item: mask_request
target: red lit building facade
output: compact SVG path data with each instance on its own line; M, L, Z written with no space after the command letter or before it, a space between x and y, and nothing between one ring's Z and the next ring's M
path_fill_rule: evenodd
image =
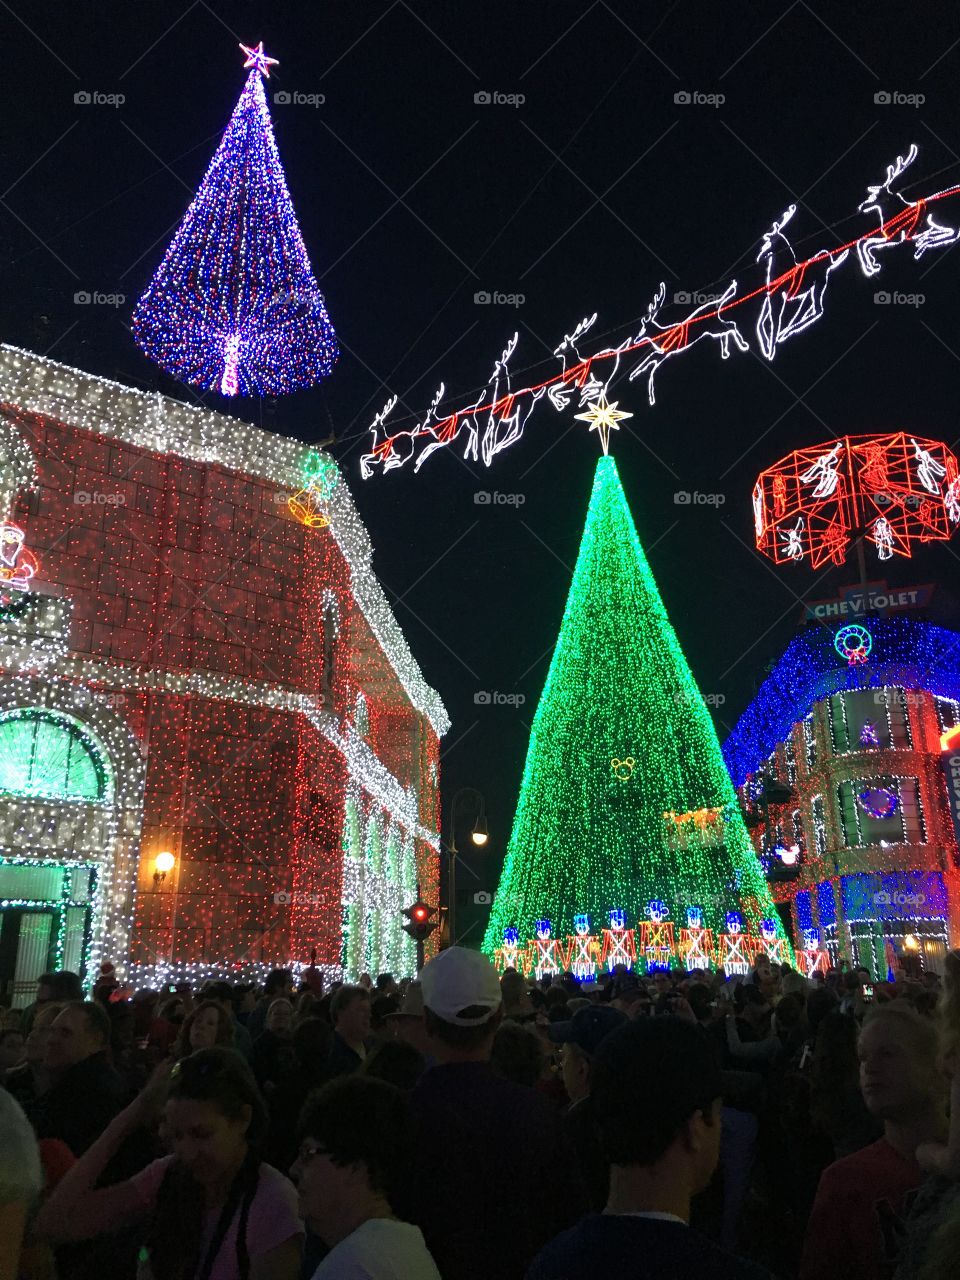
M135 986L211 974L258 975L273 965L307 965L313 952L328 975L414 971L415 954L399 913L418 893L437 901L439 738L449 726L442 702L424 680L372 571L370 543L333 459L323 458L324 486L306 504L328 522L312 529L293 516L288 498L301 491L317 458L304 446L222 415L112 383L13 348L0 349L0 663L0 981L26 1004L39 973L56 966L92 973L107 959Z

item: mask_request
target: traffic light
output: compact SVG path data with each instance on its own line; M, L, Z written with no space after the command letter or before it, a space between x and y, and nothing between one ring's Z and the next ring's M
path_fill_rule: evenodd
M404 908L402 914L408 918L408 922L402 926L405 932L420 943L424 942L429 935L438 927L436 922L430 919L436 909L418 898L411 906Z

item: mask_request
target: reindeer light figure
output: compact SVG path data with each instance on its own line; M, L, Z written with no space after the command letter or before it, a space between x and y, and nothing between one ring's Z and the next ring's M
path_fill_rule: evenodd
M862 238L857 242L857 252L863 274L868 277L876 275L881 267L875 255L878 250L913 241L915 245L914 259L918 261L927 250L946 246L957 240L960 231L937 223L932 214L925 212L928 201L923 198L913 201L907 200L900 192L893 189L893 184L914 161L917 155L917 145L912 143L906 157L898 156L894 165L888 165L884 183L868 186L868 196L858 207L858 213L876 213L880 224L876 235ZM913 234L926 213L926 228L918 235Z
M381 441L378 437L379 431L397 404L398 397L395 393L387 401L381 410L375 416L369 429L373 438L371 451L361 456L360 463L362 479L369 479L376 464L388 469L388 465L397 466L402 465L412 453L414 443L410 440L410 454L394 462L389 461L394 457L393 437L388 437Z
M796 212L796 204L791 204L764 235L756 261L765 263L766 285L763 302L756 326L757 338L764 356L772 362L778 346L791 336L801 332L817 321L824 313L824 298L830 273L840 266L850 254L848 249L834 256L824 249L803 262L798 262L791 243L783 231Z
M488 468L496 454L516 442L522 435L526 424L547 389L542 387L528 392L521 398L512 394L509 363L519 341L516 331L495 365L488 387L490 406L484 431L480 443L481 458ZM473 416L470 420L471 437L464 457L476 459L476 420Z
M685 319L673 325L665 326L658 323L657 317L665 299L665 283L661 282L659 289L648 307L639 332L630 345L640 344L645 338L651 349L629 375L631 381L649 370L648 385L648 398L650 406L655 404L655 377L658 367L667 360L687 350L703 338L712 338L720 343L722 359L727 359L730 354L730 342L742 353L748 352L749 346L734 321L726 319L722 314L725 306L736 295L737 281L733 279L716 304L712 300L702 303L689 313ZM691 324L696 326L691 337Z
M595 311L591 316L583 318L577 325L572 333L566 335L552 354L561 360L562 372L559 381L552 384L548 392L551 403L558 412L564 411L569 405L572 395L571 387L582 387L589 373L589 363L581 356L577 343L595 324L598 315ZM568 365L568 359L571 354L575 358L575 362ZM581 405L585 402L581 398Z

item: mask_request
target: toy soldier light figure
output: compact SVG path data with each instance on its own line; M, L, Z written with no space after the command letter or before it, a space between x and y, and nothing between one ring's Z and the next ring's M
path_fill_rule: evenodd
M777 935L777 928L775 920L765 919L760 922L760 940L755 950L757 955L765 954L770 961L774 963L782 964L787 962L787 958L784 940Z
M574 918L574 934L568 937L568 946L564 964L565 969L572 971L580 981L595 979L600 952L600 946L596 937L590 933L590 924L588 914L576 914Z
M663 900L655 899L648 903L647 912L650 920L640 923L641 951L646 962L648 972L669 970L675 954L674 929L673 922L668 920L669 910Z
M680 930L680 950L683 963L686 970L700 969L705 970L711 968L713 948L712 932L704 928L702 910L699 906L689 906L686 912L687 926Z
M550 937L552 927L549 919L541 919L536 922L536 937L533 941L534 945L534 972L538 981L545 975L560 973L561 967L560 941Z
M617 964L622 964L629 970L634 967L636 961L635 930L626 928L626 912L621 909L614 909L609 912L609 927L603 930L603 942L601 954L601 965L611 973Z
M502 947L495 949L495 964L499 972L503 973L507 968L512 968L522 973L524 968L524 959L519 942L519 936L517 928L512 926L504 929L503 943Z
M810 980L817 974L826 975L830 965L828 952L820 946L820 932L818 928L809 928L802 931L803 943L803 949L802 956L805 976Z
M727 976L749 973L751 966L748 949L748 938L743 932L743 920L740 912L733 911L726 913L726 932L720 935L720 963Z

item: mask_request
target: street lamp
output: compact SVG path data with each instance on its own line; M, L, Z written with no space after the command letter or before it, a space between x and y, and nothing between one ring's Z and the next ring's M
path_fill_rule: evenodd
M460 787L454 794L450 807L450 833L447 845L447 895L446 912L448 945L453 946L456 941L455 927L456 913L456 861L458 854L456 843L456 822L459 802L465 797L474 799L472 807L476 809L476 817L471 833L471 840L475 846L482 847L487 843L489 836L485 811L485 801L483 795L475 787Z
M155 888L159 890L169 872L173 869L176 860L174 853L167 851L161 851L156 856L154 860L154 872L153 877Z

